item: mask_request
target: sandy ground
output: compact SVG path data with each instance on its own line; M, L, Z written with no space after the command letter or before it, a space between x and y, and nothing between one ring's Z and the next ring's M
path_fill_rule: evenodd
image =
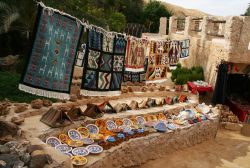
M229 131L224 129L220 129L217 134L216 139L212 141L208 141L189 148L166 155L159 159L150 161L147 163L141 166L141 168L250 168L250 137L246 137L242 135L236 131Z

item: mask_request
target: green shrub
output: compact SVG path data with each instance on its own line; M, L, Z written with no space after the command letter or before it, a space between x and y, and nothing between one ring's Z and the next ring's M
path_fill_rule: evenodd
M203 68L199 66L190 68L182 67L181 64L177 64L177 68L174 70L172 72L171 80L177 84L177 85L181 85L185 84L189 81L204 80L204 75Z

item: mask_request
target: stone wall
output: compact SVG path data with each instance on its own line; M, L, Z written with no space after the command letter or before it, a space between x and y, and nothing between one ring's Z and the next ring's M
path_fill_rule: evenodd
M250 64L250 49L248 49L250 44L250 17L241 16L225 17L212 17L212 16L200 18L186 17L185 20L185 29L181 32L177 30L177 23L178 17L172 16L169 20L169 32L168 37L172 39L183 40L189 38L190 40L190 56L185 59L181 59L180 62L183 66L190 67L198 65L204 67L205 76L205 80L215 86L216 76L216 68L220 63L223 60L234 63L239 63ZM159 34L164 31L161 30ZM162 29L163 26L159 27ZM199 25L196 24L199 22Z
M99 156L94 158L89 158L89 163L84 167L89 168L111 168L132 167L139 166L145 163L149 160L155 159L159 158L168 153L172 153L177 150L181 150L188 147L201 143L204 141L210 140L215 138L218 127L219 121L216 117L216 119L210 120L192 125L192 126L176 130L177 131L166 133L159 133L151 134L148 136L140 138L132 139L127 142L125 142L118 146L106 151Z

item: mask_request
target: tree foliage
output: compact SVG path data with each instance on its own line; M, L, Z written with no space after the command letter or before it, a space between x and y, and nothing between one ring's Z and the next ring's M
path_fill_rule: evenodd
M148 27L152 33L158 33L159 27L159 21L161 17L165 17L169 18L171 15L172 14L168 11L166 9L160 2L156 1L149 1L151 2L147 4L144 10L144 20L146 27Z
M250 3L249 3L248 7L244 15L245 16L250 16Z

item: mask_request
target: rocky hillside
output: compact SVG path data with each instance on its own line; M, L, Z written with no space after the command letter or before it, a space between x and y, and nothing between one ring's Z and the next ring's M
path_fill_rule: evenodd
M180 6L174 5L170 3L164 2L161 1L161 2L168 10L172 12L174 16L179 16L177 17L186 16L190 16L199 17L208 16L211 15L204 12L194 9L188 9ZM150 1L151 0L145 0L146 3Z

